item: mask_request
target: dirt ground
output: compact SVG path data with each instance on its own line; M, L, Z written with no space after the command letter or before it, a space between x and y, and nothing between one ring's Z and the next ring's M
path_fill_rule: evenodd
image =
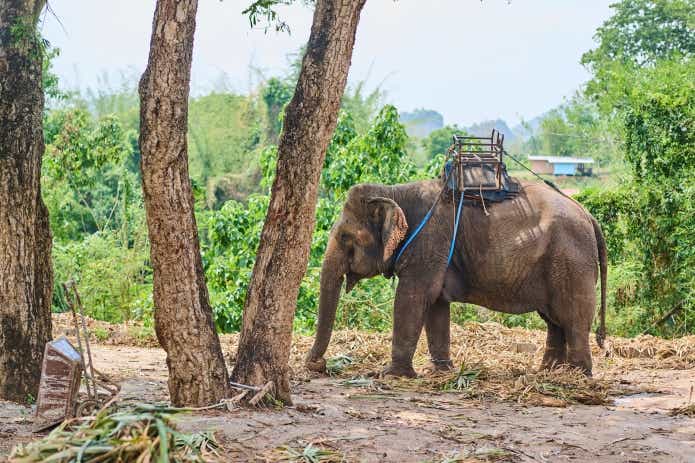
M630 340L613 338L607 352L594 348L595 372L593 379L578 378L573 372L538 373L535 369L542 354L544 332L505 328L495 324L473 324L453 328L452 354L460 370L443 375L427 372L425 345L421 342L415 361L420 377L413 380L379 380L365 376L386 363L390 346L388 335L350 331L336 331L329 354L335 377L308 374L301 366L301 360L312 339L297 336L292 354L294 406L282 408L216 410L180 415L179 426L185 430L213 430L223 449L219 461L309 461L421 462L486 461L521 462L591 461L598 462L695 462L695 408L682 408L679 415L672 410L692 404L695 381L695 337L669 341L646 337ZM120 402L161 402L167 400L165 354L160 348L132 346L124 336L114 336L116 345L98 344L94 349L95 365L121 383ZM7 457L13 446L39 437L31 434L31 407L0 402L0 460ZM231 359L236 346L236 336L222 337L224 351ZM322 459L309 459L318 449L323 451Z

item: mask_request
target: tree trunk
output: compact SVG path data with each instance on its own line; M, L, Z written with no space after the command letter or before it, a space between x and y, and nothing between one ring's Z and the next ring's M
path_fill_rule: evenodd
M51 237L47 209L42 199L40 185L41 165L44 148L42 117L44 102L42 83L43 46L35 25L45 2L38 0L11 0L0 2L0 398L21 402L37 396L44 346L51 338L51 305L53 278L51 263Z
M214 323L202 266L191 185L188 171L187 130L188 98L197 0L157 0L154 17L148 65L140 81L139 89L141 105L140 128L141 169L147 222L150 237L154 288L155 326L158 340L166 352L169 375L168 383L172 404L201 406L215 403L228 395L228 376Z
M272 381L275 387L275 397L290 403L288 364L293 321L300 282L306 270L312 233L314 228L318 185L327 147L336 125L338 113L347 78L359 16L365 0L317 0L311 32L295 93L286 110L283 130L279 145L276 177L273 184L269 208L264 225L252 277L246 299L236 364L232 376L236 382L259 385Z

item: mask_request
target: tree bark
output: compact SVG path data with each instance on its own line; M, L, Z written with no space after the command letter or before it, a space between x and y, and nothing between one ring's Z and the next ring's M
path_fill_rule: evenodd
M194 210L194 202L188 168L187 135L188 100L197 0L158 0L155 9L148 64L139 84L140 103L140 139L142 182L151 249L153 275L156 335L167 355L169 374L168 386L172 403L176 405L202 406L218 402L229 394L228 376L218 336L215 330L203 270Z
M341 99L345 87L355 39L355 34L364 0L317 0L311 32L295 93L286 110L283 130L279 144L276 176L272 187L269 208L264 225L246 300L236 364L231 377L237 382L254 385L261 385L269 381L274 382L274 396L287 403L291 403L288 366L293 321L300 282L306 270L312 233L314 228L318 185L326 151L336 124Z
M42 120L44 101L42 82L43 46L35 26L45 1L37 0L6 0L0 2L0 398L21 402L37 396L44 346L51 338L51 305L53 278L51 263L51 237L47 209L42 199L40 183L41 167L44 145Z

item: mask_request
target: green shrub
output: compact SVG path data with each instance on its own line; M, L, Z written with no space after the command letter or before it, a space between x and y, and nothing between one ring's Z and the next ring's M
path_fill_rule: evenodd
M352 116L346 112L342 112L328 151L320 185L320 197L317 205L315 230L312 239L308 269L300 285L294 326L297 331L313 331L320 288L320 269L330 230L340 212L347 191L354 184L365 182L398 183L416 178L417 171L405 152L407 137L404 129L398 121L398 113L394 107L385 105L365 134L357 134ZM245 203L229 200L220 210L209 213L205 227L207 235L204 241L204 262L217 328L224 332L240 330L244 302L269 201L268 195L251 195ZM338 317L338 325L381 330L390 325L391 306L394 292L389 282L381 278L362 282L340 301ZM274 177L277 152L275 146L262 151L260 162L263 175L262 186L269 188Z
M618 262L623 256L627 235L627 224L625 220L630 214L633 203L635 191L628 186L609 189L595 187L584 189L573 197L581 202L600 223L607 245L610 263Z
M148 264L148 250L147 246L123 247L117 232L104 231L93 234L81 241L75 241L64 244L55 243L53 249L53 257L56 287L55 292L62 298L60 283L74 279L77 284L85 310L85 314L91 317L111 322L120 322L137 319L151 323L152 312L151 283L151 270ZM60 301L53 305L59 310L64 310L65 306Z
M109 331L106 329L102 327L96 327L91 330L92 333L98 341L102 342L108 339L109 335Z

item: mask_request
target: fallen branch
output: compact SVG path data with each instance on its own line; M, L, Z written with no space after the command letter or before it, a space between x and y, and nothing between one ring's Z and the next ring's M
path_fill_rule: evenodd
M237 395L231 398L230 400L235 403L240 401L247 395L249 391L245 390L246 391L243 391Z
M267 383L258 391L256 395L249 400L249 404L256 406L261 399L265 396L270 393L274 386L272 381L271 381Z
M146 403L138 403L137 406L140 409L147 411L159 411L172 413L181 412L192 412L205 411L219 408L223 408L227 405L224 400L217 403L206 406L196 407L181 407L167 406L153 405Z
M232 388L238 389L257 392L261 390L261 388L254 386L247 385L239 383L232 382L230 381L229 383Z
M618 443L629 440L640 440L644 439L645 435L641 435L639 436L629 436L614 440L610 442L607 446L608 447L609 447L617 443Z

